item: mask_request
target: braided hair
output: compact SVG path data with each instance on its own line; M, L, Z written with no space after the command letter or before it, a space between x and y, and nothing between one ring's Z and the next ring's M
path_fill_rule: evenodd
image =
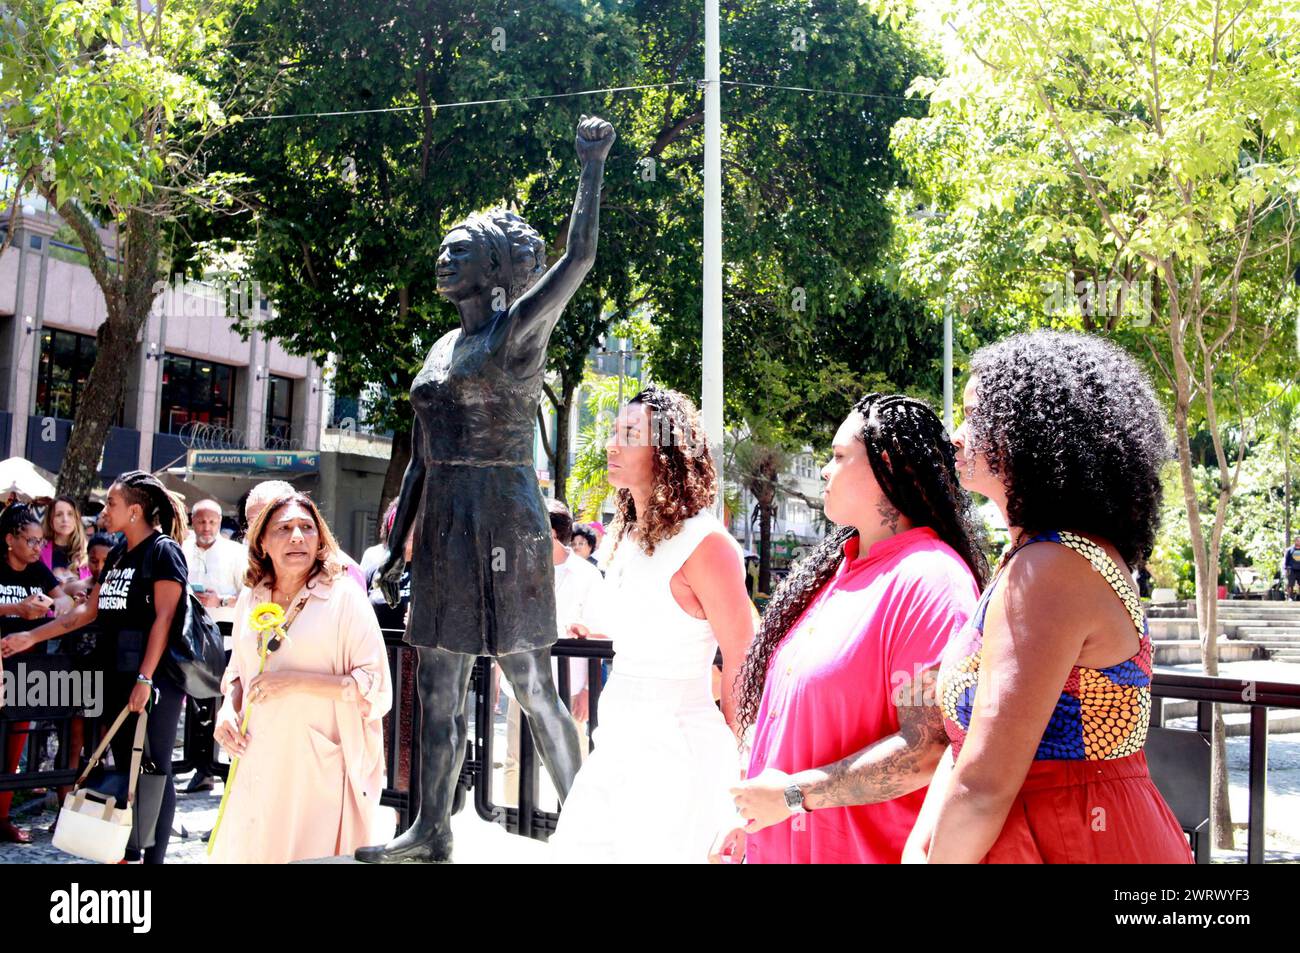
M20 535L25 527L29 525L41 525L42 521L31 507L24 503L16 502L7 507L0 515L0 546L4 547L3 552L8 553L8 538L9 534Z
M865 421L858 436L865 445L872 472L887 500L916 527L931 527L966 563L982 590L990 574L968 496L958 482L955 450L941 421L926 403L904 396L869 393L853 406ZM832 531L810 554L800 561L777 589L765 611L737 681L737 715L741 732L755 722L772 656L804 611L835 573L841 561L844 544L859 533L853 526L841 526Z
M142 509L147 524L160 530L178 543L183 542L188 526L183 506L176 496L167 490L157 478L146 471L134 470L121 474L113 484L119 488L128 505L139 505Z

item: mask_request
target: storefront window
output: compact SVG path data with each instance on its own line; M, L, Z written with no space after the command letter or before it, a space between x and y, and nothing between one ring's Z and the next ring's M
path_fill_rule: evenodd
M286 448L290 445L292 437L293 397L294 382L292 379L271 374L268 379L265 446L269 449Z
M158 432L176 434L188 423L202 423L227 428L232 427L232 409L234 402L235 368L201 359L167 354L164 359L162 394Z

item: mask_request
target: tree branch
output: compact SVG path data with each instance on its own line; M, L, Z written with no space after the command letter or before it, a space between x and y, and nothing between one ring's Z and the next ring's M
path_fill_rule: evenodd
M103 243L93 223L83 210L71 200L59 203L54 188L38 186L38 190L57 211L60 216L78 236L88 260L88 265L97 283L102 290L110 307L112 298L122 293L120 277L114 273L103 247ZM119 248L119 258L123 258L126 250Z

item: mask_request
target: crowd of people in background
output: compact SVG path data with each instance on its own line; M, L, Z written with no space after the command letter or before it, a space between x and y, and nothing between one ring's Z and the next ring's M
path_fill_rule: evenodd
M720 482L693 403L675 391L648 387L623 406L606 448L617 513L610 530L578 523L563 502L549 504L559 638L612 639L616 657L601 696L599 728L587 738L591 665L570 660L565 702L589 753L564 804L551 848L557 861L778 862L1190 862L1188 843L1150 777L1144 756L1153 657L1135 574L1152 552L1161 498L1160 467L1169 456L1165 424L1149 381L1127 354L1098 337L1047 331L1016 335L975 353L963 397L964 423L951 435L927 403L904 395L865 394L837 429L824 471L826 516L837 528L780 583L760 619L749 597L743 551L712 513ZM394 698L381 630L404 628L411 599L411 534L396 547L393 504L359 564L345 554L312 499L278 480L257 485L240 501L239 540L225 537L221 504L199 499L189 510L152 475L135 470L117 478L93 527L68 497L37 510L17 502L0 514L0 645L4 659L53 647L108 676L108 710L149 711L147 738L158 769L168 774L185 695L158 667L188 589L229 635L231 654L217 702L189 709L230 757L242 759L213 858L230 862L279 862L351 852L392 835L378 800L386 781L382 720ZM969 494L987 497L1004 516L1012 544L993 567ZM152 831L134 860L164 861L176 794L169 785ZM506 800L515 797L521 724L519 704L510 699ZM284 638L270 645L255 620L271 604L284 614ZM0 841L30 839L9 817L9 796L0 794ZM1300 537L1285 555L1288 589L1300 586ZM128 757L130 726L112 744L118 764ZM76 754L90 747L83 719L71 735ZM21 740L0 754L11 772L22 750ZM200 765L191 789L211 785Z
M159 662L184 617L187 590L228 638L232 653L219 700L188 699L197 737L223 744L230 755L244 754L256 725L260 739L231 810L227 836L213 853L219 861L280 861L335 854L341 844L364 844L384 833L378 802L384 767L381 721L391 702L385 649L359 566L341 551L315 505L284 481L267 481L250 489L229 519L216 499L199 499L186 515L182 501L151 474L135 471L120 475L108 489L102 511L93 519L84 517L75 500L60 496L42 508L12 499L0 515L4 557L0 575L0 655L11 663L29 652L61 653L78 669L104 674L105 697L100 706L109 721L125 707L131 714L111 739L112 763L128 765L135 718L148 710L146 755L153 771L169 776L159 803L139 812L150 824L123 862L163 863L173 828L176 792L169 779L185 695L180 685L160 671ZM292 649L273 658L262 673L246 659L258 655L249 617L260 601L288 607L296 600L305 604ZM9 817L13 792L0 793L0 842L29 844L32 836ZM74 766L100 739L86 735L92 720L78 716L70 722L68 741ZM11 723L4 767L10 774L18 769L31 723ZM211 790L215 751L201 757L186 793ZM266 814L262 807L298 783L290 818ZM314 772L299 771L291 755L304 737L318 739L305 755ZM233 737L229 730L249 706L258 709L245 735ZM355 717L329 717L337 700L350 703ZM367 779L359 791L348 786L356 778ZM344 792L345 803L335 803L334 792Z

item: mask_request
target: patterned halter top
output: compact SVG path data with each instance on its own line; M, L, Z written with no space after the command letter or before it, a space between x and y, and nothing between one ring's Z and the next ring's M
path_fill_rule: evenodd
M1128 660L1102 669L1073 666L1035 754L1035 760L1112 760L1140 752L1146 740L1151 703L1150 693L1152 648L1142 603L1118 566L1098 544L1076 534L1064 531L1043 533L1021 543L1006 554L965 629L945 649L939 676L940 704L955 757L970 726L981 662L983 625L988 603L1010 559L1027 545L1042 542L1059 543L1086 557L1124 603L1139 635L1139 652Z

